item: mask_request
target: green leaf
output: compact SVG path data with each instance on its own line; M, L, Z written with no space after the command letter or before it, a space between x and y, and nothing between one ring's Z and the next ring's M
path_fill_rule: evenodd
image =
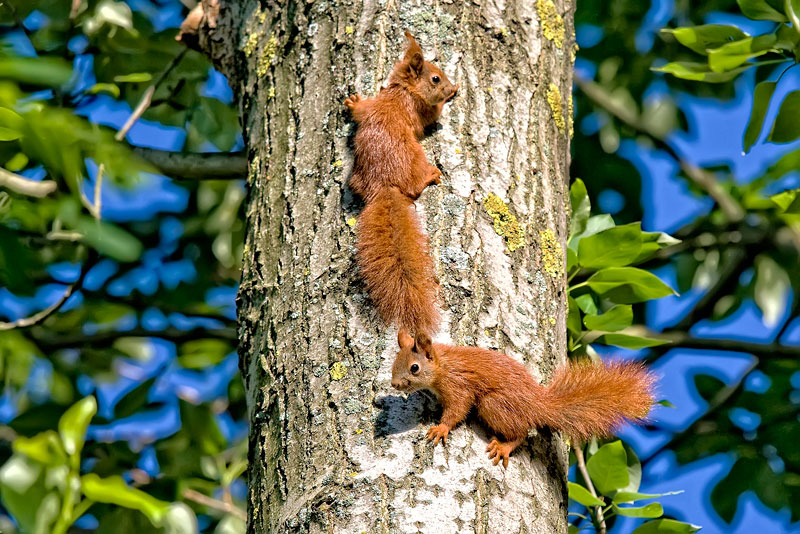
M611 228L615 226L613 219L609 214L603 214L590 217L586 222L586 225L583 231L579 234L572 236L569 241L568 246L577 252L577 248L581 239L585 237L593 235L601 231Z
M616 305L601 315L586 315L584 318L584 323L587 328L591 330L614 332L626 328L632 324L633 316L632 307L629 305Z
M755 269L754 300L762 312L764 324L769 327L774 327L783 315L787 305L787 299L791 286L789 276L784 268L767 255L762 254L755 257Z
M81 216L74 222L74 229L82 235L81 241L92 247L102 254L121 262L132 262L138 260L143 251L143 245L136 237L120 227L110 223L96 220L87 216Z
M587 462L587 469L596 489L604 495L613 495L615 491L625 487L629 484L629 477L626 452L620 440L602 446Z
M776 2L771 3L764 0L737 0L742 13L749 18L755 20L768 20L778 22L783 22L787 19L781 11L780 3Z
M571 272L578 264L578 259L577 254L572 248L567 248L567 273Z
M151 388L154 384L157 376L147 380L135 388L120 399L114 407L114 418L121 419L134 414L147 404L147 398Z
M800 196L798 196L799 189L794 189L779 193L770 197L770 200L778 206L782 212L792 214L800 213Z
M670 519L660 519L647 522L635 529L632 534L690 534L698 531L701 527Z
M69 63L60 58L50 57L0 57L0 78L12 79L22 83L51 87L59 87L69 81L72 75L72 69Z
M570 189L570 199L572 214L571 214L569 234L571 236L580 234L585 230L587 221L589 217L591 209L591 203L585 185L581 179L576 178Z
M20 436L15 439L12 445L15 452L22 454L42 464L50 466L62 465L66 463L67 458L58 434L54 430L49 430L38 434L30 438L24 436Z
M218 364L221 361L233 350L230 344L226 341L218 339L209 338L190 341L181 345L178 358L180 365L189 369L198 369Z
M676 294L673 290L654 275L644 270L632 267L610 267L594 273L586 282L589 287L598 294L616 303L623 304L632 304Z
M195 514L189 506L181 502L171 503L164 518L164 534L198 534L199 528L197 518ZM246 526L243 522L239 521L245 528ZM219 526L215 530L215 534L219 530ZM236 532L245 532L243 529Z
M598 338L597 342L605 344L633 350L637 350L666 344L670 343L670 341L658 339L635 336L616 333L611 334L606 334Z
M673 403L668 400L661 400L657 402L656 403L656 404L670 408L676 409L677 408Z
M629 492L621 491L615 494L612 501L617 504L624 503L631 503L640 500L644 500L679 494L683 493L682 489L681 491L677 491L655 494L647 494L635 492Z
M604 502L595 497L584 487L576 483L568 482L568 488L569 498L585 506L603 506Z
M655 253L664 248L680 243L682 241L662 232L641 232L642 246L638 256L634 259L633 264L637 264L651 258Z
M672 29L666 28L661 30L662 33L668 33L673 35L679 43L702 55L706 55L708 49L713 49L730 42L746 38L747 34L735 26L714 24L709 24L691 27L683 27Z
M22 133L16 130L13 130L9 128L4 127L0 127L0 141L12 141L18 139L22 137Z
M51 531L47 527L54 521L58 514L59 500L57 495L48 492L45 483L46 471L41 464L21 454L14 454L0 469L0 497L6 510L11 513L19 524L22 532L42 533ZM55 497L55 508L52 502Z
M80 455L84 442L87 429L90 421L97 411L96 399L92 396L87 396L76 403L65 412L60 419L58 425L58 430L66 453L71 456L76 456Z
M660 67L655 67L650 70L657 72L662 72L673 75L678 78L695 81L700 81L708 83L722 83L730 81L753 65L747 64L732 70L725 72L717 72L711 71L707 63L687 62L672 62Z
M749 120L744 134L743 143L743 148L745 153L749 152L752 147L760 136L770 101L776 86L776 82L768 81L761 81L755 88L753 104Z
M93 473L81 476L81 490L86 497L97 502L110 504L138 510L144 514L156 526L160 526L171 503L156 498L140 490L129 487L120 476L114 476L103 478Z
M649 518L657 518L663 516L663 509L661 504L657 503L651 503L641 507L620 507L613 505L614 511L619 515L628 517Z
M94 94L105 93L110 95L115 99L119 98L120 94L120 89L118 85L111 83L97 83L85 91L88 94Z
M696 388L699 394L705 401L709 401L717 395L718 392L724 388L726 384L724 382L713 376L704 374L696 374L693 379Z
M771 33L749 38L727 44L713 50L710 50L708 56L708 62L712 71L719 73L729 71L738 67L750 59L756 57L763 55L772 50L777 40L776 34Z
M147 72L140 72L136 73L132 73L124 75L120 75L114 76L113 81L119 83L141 83L150 81L153 77L151 73Z
M596 304L591 294L588 293L578 296L575 300L579 308L586 314L593 315L597 315L598 311Z
M781 104L767 141L778 143L788 143L800 138L800 123L797 119L800 114L800 91L795 91L788 93Z
M590 236L582 238L578 245L578 260L580 265L588 269L598 269L606 267L614 267L628 265L638 256L641 249L642 243L640 223L637 222L604 230Z

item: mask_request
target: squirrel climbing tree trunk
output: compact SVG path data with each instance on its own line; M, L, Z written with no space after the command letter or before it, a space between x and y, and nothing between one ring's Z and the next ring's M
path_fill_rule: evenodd
M229 80L237 95L249 154L247 230L239 303L241 368L251 409L248 529L250 533L300 532L565 533L567 449L562 438L547 431L535 433L513 455L508 469L491 465L484 451L488 437L474 418L452 430L446 447L434 448L424 439L428 426L437 422L437 401L419 392L405 399L390 388L390 368L397 350L395 329L381 323L355 268L356 217L363 206L345 186L353 160L351 141L354 128L342 102L351 93L374 96L404 49L404 29L412 32L427 53L461 89L423 144L430 162L443 170L442 185L429 187L415 204L429 237L442 293L443 324L436 341L500 349L522 360L536 377L546 381L566 354L565 242L567 233L569 142L574 51L573 4L565 0L510 0L506 2L326 1L206 0L183 25L183 41L206 52Z

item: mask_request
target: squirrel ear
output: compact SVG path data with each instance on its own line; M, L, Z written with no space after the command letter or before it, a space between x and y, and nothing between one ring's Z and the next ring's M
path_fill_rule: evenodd
M398 332L398 343L401 349L410 349L414 344L414 340L405 328L400 328Z
M416 352L420 353L424 353L428 359L433 359L433 350L431 338L427 334L423 333L418 333L416 337L415 343L416 347Z
M404 61L408 62L410 69L415 75L419 75L423 69L424 60L421 48L412 35L406 30L405 35L408 40L408 47L406 50L404 57Z

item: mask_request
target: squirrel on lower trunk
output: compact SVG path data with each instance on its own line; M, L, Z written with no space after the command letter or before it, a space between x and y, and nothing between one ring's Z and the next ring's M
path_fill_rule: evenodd
M406 330L400 329L398 336L400 350L393 364L391 385L407 394L424 388L435 393L443 408L441 423L430 428L426 437L436 445L440 440L445 444L449 431L465 418L474 405L478 415L495 434L486 449L495 466L501 461L506 468L510 453L526 438L529 428L547 426L565 433L575 440L585 441L594 436L607 436L624 421L640 422L645 419L653 403L652 388L656 378L640 364L635 362L613 361L603 363L581 362L570 363L558 369L547 386L540 385L519 362L500 352L476 348L433 344L429 336L423 333L412 338Z
M438 283L425 236L414 210L413 203L428 185L440 183L441 171L429 164L419 140L424 135L424 128L434 123L441 114L444 104L455 96L457 89L439 68L424 60L421 48L407 31L408 44L403 59L394 66L387 85L374 98L366 99L354 94L344 101L358 126L355 142L355 163L349 187L366 201L366 205L358 219L358 264L372 299L384 321L419 332L434 333L439 323L437 303Z

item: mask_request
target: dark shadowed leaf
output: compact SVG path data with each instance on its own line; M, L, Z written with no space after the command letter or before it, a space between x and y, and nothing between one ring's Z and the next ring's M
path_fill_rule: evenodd
M626 328L632 324L633 316L632 306L628 305L616 305L601 315L586 315L584 318L584 323L588 329L595 330L613 332Z
M654 521L650 521L645 523L634 530L632 534L690 534L698 531L702 527L670 519L659 519Z
M776 86L776 82L768 81L763 81L756 85L752 109L743 140L743 148L745 153L749 152L759 137L763 128L763 124L769 105L771 98Z
M788 143L800 138L800 123L797 119L800 114L800 91L793 91L788 93L781 104L771 131L768 138L769 141L777 143Z
M786 18L783 13L783 9L779 2L763 0L737 0L742 13L749 18L756 20L768 20L778 22L784 22Z
M600 337L597 341L604 344L635 350L662 345L670 343L669 341L658 339L615 333L611 334L606 334Z
M577 235L584 231L588 219L590 214L591 206L589 197L585 185L582 180L576 178L570 189L571 216L569 234L570 236Z

